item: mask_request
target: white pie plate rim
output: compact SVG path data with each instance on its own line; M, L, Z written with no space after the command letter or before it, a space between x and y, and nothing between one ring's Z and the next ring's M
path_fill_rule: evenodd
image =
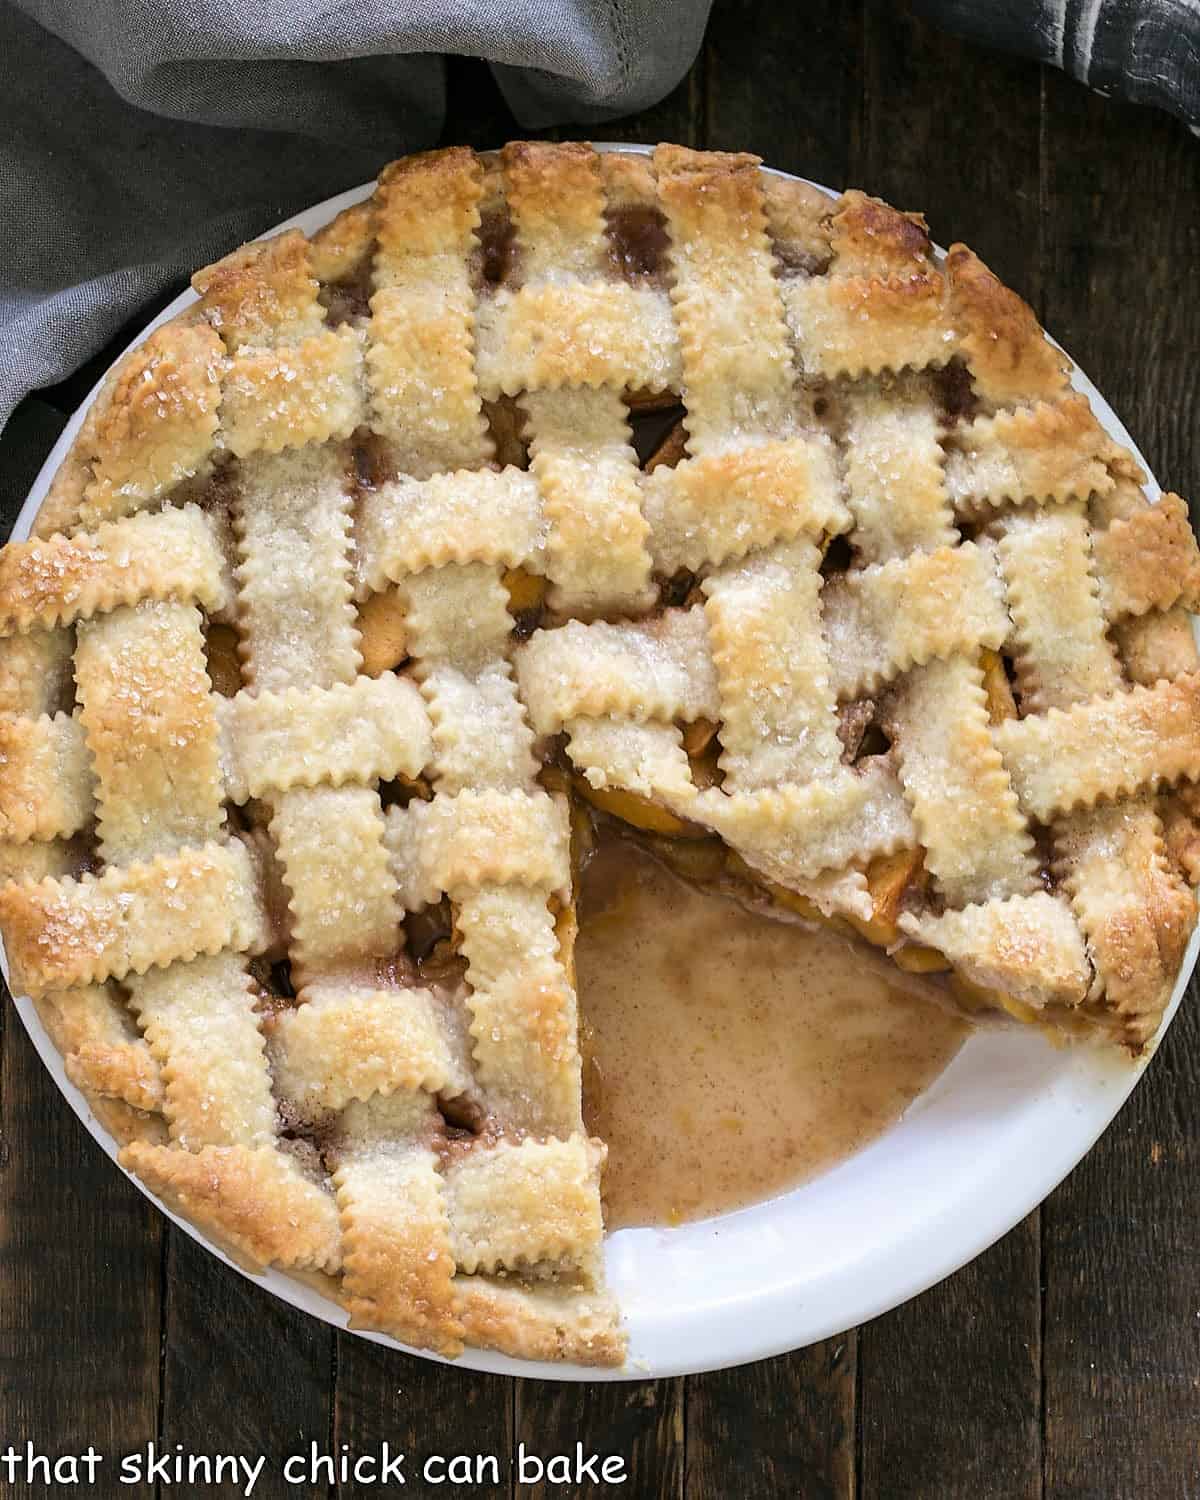
M614 1370L521 1361L471 1348L455 1363L472 1370L560 1380L615 1380L665 1377L736 1365L801 1348L884 1313L953 1273L1014 1227L1078 1164L1127 1099L1154 1051L1133 1065L1084 1045L1057 1050L1031 1031L1019 1027L976 1030L946 1070L889 1131L860 1153L810 1183L738 1213L676 1228L620 1230L606 1239L607 1275L624 1308L630 1348L627 1364ZM176 1225L229 1265L290 1305L344 1329L347 1314L313 1286L275 1269L254 1276L237 1266L191 1223L170 1212L136 1177L126 1174ZM28 996L15 1005L43 1063L90 1134L115 1162L118 1147L72 1083ZM99 382L67 425L40 471L13 529L12 538L24 537L98 390ZM310 235L343 209L371 194L373 183L341 193L279 224L270 234L295 226ZM1146 464L1125 428L1088 378L1076 368L1072 377L1109 433ZM1157 1042L1176 1011L1200 948L1200 931L1190 941ZM196 299L189 290L170 303L133 342L131 348ZM353 1330L361 1337L399 1349L406 1348L382 1334ZM598 143L601 150L648 151L647 145Z

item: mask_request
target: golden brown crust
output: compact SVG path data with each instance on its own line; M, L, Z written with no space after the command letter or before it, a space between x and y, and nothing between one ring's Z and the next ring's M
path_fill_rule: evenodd
M270 1265L336 1271L341 1263L341 1236L335 1201L325 1189L309 1179L292 1159L273 1148L207 1147L196 1153L164 1148L137 1141L122 1150L119 1161L175 1212L193 1221L244 1266L257 1271Z
M30 987L69 1072L146 1183L245 1261L328 1271L355 1322L449 1354L474 1341L526 1358L617 1364L625 1346L602 1280L597 1153L582 1131L566 807L538 783L535 735L563 737L580 786L615 814L682 835L717 831L751 870L800 899L850 912L877 943L935 945L963 982L1138 1048L1154 1033L1191 927L1200 868L1200 666L1187 614L1200 588L1200 558L1180 499L1146 502L1139 467L1107 437L1029 308L962 245L938 265L924 221L852 189L839 198L763 175L756 157L660 146L652 157L597 154L583 143L516 142L485 159L460 146L393 163L376 191L307 240L295 230L241 249L195 276L199 302L121 361L94 404L26 542L0 560L0 911L18 986ZM404 931L427 903L455 927L436 993L416 987ZM638 466L626 419L681 400L685 413L651 462ZM259 993L270 972L249 950L289 959L301 999ZM478 1134L447 1132L434 1098L477 1122ZM850 539L851 570L826 553L835 535ZM885 755L861 736L868 723L895 741ZM232 580L225 514L238 539Z
M969 248L960 243L951 246L945 259L950 305L977 393L993 408L1059 399L1067 386L1070 366L1064 355L1048 342L1029 306L1014 292L1005 286Z

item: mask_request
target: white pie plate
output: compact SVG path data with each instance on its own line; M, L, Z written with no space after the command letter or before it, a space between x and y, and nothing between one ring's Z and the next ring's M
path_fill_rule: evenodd
M1114 1117L1145 1070L1084 1045L1058 1050L1024 1027L976 1030L943 1074L880 1139L836 1168L787 1194L739 1212L669 1230L628 1228L610 1235L605 1246L608 1276L625 1312L630 1344L629 1362L619 1371L523 1362L470 1348L457 1363L469 1369L564 1380L611 1380L671 1376L744 1363L808 1345L887 1311L954 1272L1015 1226L1079 1162ZM27 998L19 998L17 1010L40 1056L81 1121L111 1158L118 1147L66 1076L61 1058ZM252 1278L279 1298L338 1327L345 1327L346 1314L318 1291L278 1270ZM24 538L99 386L70 421L37 477L12 533ZM330 199L279 225L311 233L373 190L372 183ZM1138 453L1131 437L1088 378L1076 369L1073 379L1113 438ZM1192 937L1162 1026L1169 1025L1196 960L1200 933ZM134 344L195 299L189 290L170 303ZM178 1227L234 1266L203 1234L154 1200ZM386 1336L368 1332L358 1336L404 1349ZM600 149L649 150L625 145Z

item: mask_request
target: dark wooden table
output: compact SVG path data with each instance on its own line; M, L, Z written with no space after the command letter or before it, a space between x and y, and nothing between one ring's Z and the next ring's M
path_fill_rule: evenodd
M511 1453L522 1439L542 1453L583 1448L626 1457L631 1478L604 1491L630 1497L829 1497L1161 1500L1200 1495L1200 1247L1197 1232L1197 1005L1193 994L1130 1104L1081 1166L1045 1205L972 1265L903 1308L813 1348L741 1369L662 1382L582 1387L481 1376L397 1355L293 1312L177 1234L103 1156L65 1107L12 1016L4 1020L0 1106L0 1446L32 1440L41 1451L122 1453L158 1445L272 1457L255 1496L328 1493L283 1485L277 1459L314 1441L326 1449ZM1200 498L1200 460L1192 440L1200 383L1200 144L1166 116L1095 98L1054 72L961 45L915 20L901 4L719 0L702 54L686 81L656 109L596 130L603 137L756 150L770 163L834 185L856 184L903 207L922 207L941 242L962 237L1025 296L1111 399L1165 484ZM520 131L481 65L453 63L446 140L495 145ZM24 406L16 427L51 438L96 373L94 368ZM424 1487L411 1477L405 1494L496 1494L497 1488ZM90 1496L149 1493L117 1484L112 1462ZM537 1498L600 1491L534 1485L515 1492Z

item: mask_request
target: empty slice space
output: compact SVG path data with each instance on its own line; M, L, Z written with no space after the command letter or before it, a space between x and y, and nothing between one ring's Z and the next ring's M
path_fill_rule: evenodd
M609 1143L603 1188L607 1227L672 1226L737 1209L787 1191L840 1162L882 1134L949 1063L967 1035L967 1024L937 1001L935 985L895 971L884 958L830 930L763 915L718 892L689 885L626 837L604 834L583 874L576 959L584 1064L584 1111L588 1131Z

